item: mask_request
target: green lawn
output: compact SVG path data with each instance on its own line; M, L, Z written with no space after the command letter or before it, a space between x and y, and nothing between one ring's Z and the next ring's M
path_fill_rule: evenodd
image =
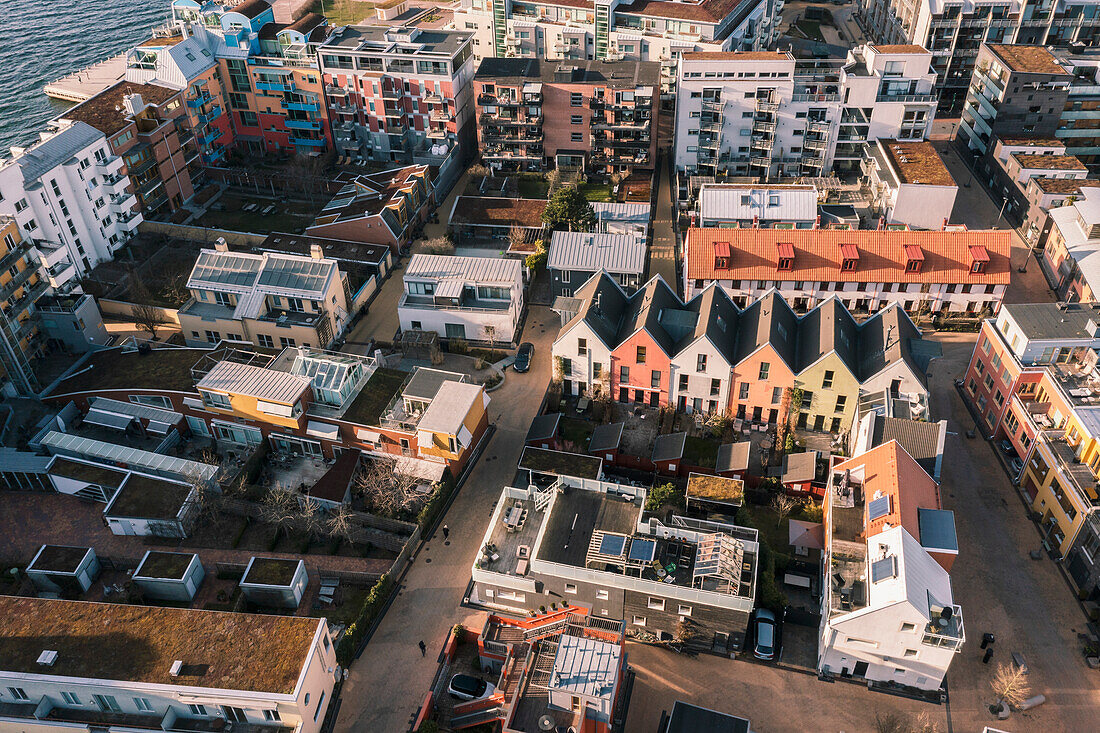
M370 591L370 587L343 586L340 591L342 599L341 605L337 607L330 607L317 610L311 614L315 617L323 617L332 623L348 625L356 620L366 598Z
M687 436L684 451L684 459L686 463L696 466L713 468L716 462L719 445L717 440L694 436Z
M747 504L738 510L738 518L759 530L761 540L765 543L777 554L790 554L791 550L789 542L788 527L789 521L785 518L781 524L777 526L777 515L770 507Z
M386 368L378 368L361 390L359 394L345 413L344 419L357 424L370 426L377 425L380 414L400 388L409 374L398 370Z
M606 184L584 183L578 186L590 202L613 202L611 186Z
M530 199L546 199L549 191L549 184L545 179L532 177L523 177L518 179L517 183L520 197Z
M369 15L373 18L375 8L379 5L386 5L390 3L377 3L363 2L359 0L319 0L311 6L311 11L323 14L327 17L330 27L361 24Z
M590 421L573 418L563 417L560 421L559 426L563 439L572 443L577 447L581 448L585 446L594 429L594 425Z

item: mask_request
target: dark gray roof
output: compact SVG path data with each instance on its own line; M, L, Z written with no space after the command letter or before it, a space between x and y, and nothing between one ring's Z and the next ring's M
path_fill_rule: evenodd
M580 60L550 61L531 58L510 58L488 57L483 59L476 72L474 80L504 82L538 81L544 83L588 83L610 88L632 88L636 86L656 86L660 84L660 64L656 62Z
M622 435L625 425L624 423L612 423L597 426L593 431L590 437L588 448L588 452L597 452L617 449L620 444Z
M86 123L77 121L55 134L27 148L24 154L17 160L22 172L24 181L29 184L57 166L63 164L79 152L100 141L106 140L104 134Z
M684 339L680 334L694 329L694 314L684 309L679 297L661 277L655 276L632 296L623 315L622 325L619 332L620 342L640 330L645 330L668 355L675 355L677 343Z
M953 512L949 510L925 508L918 508L918 524L921 546L931 551L938 550L958 552L958 545L954 516Z
M782 297L774 290L763 296L741 312L739 320L738 337L735 349L736 362L742 361L763 345L770 343L791 370L796 372L796 341L798 334L798 318Z
M526 441L551 438L556 436L559 422L561 417L561 413L548 413L534 418L526 436Z
M1086 339L1093 338L1087 327L1090 320L1100 324L1100 304L1064 303L1029 303L1027 304L1006 304L1004 308L1028 339L1036 340L1055 339Z
M929 475L938 480L939 462L942 453L946 432L946 420L935 423L876 415L872 436L872 447L894 440L914 458Z
M430 400L435 397L443 383L447 381L461 381L464 376L460 374L441 370L426 368L418 368L402 391L402 395L409 398L419 400Z
M577 319L583 319L601 341L611 350L619 344L619 331L623 313L628 303L628 297L615 281L604 273L598 273L591 278L575 292L575 297L583 302L576 316L565 327L570 328Z
M686 432L682 432L658 436L654 442L652 458L653 462L662 461L675 460L681 458L683 455L687 434Z
M784 456L783 465L778 474L784 483L812 481L816 476L816 471L818 452L813 450L800 453L792 453Z
M797 371L801 371L814 363L823 356L833 351L847 364L850 370L858 377L858 370L856 362L857 332L859 327L839 299L834 296L827 299L800 319L798 330Z
M861 382L877 374L890 365L903 359L922 383L926 382L925 375L929 360L936 355L934 347L928 349L928 343L921 343L920 332L900 305L895 303L861 324L859 331L858 364L856 375ZM921 358L915 353L914 342L920 343L918 350L925 358Z
M602 471L602 460L597 457L533 447L525 447L519 462L519 468L547 474L569 476L579 478L598 479Z
M751 442L745 441L737 443L729 443L721 445L718 451L715 470L719 472L746 470L748 466Z
M739 317L739 311L726 292L713 281L708 287L689 302L686 307L701 315L697 318L695 329L689 340L693 341L705 335L729 363L734 363Z
M686 703L678 700L674 705L666 728L660 733L750 733L750 722L746 719L718 712Z

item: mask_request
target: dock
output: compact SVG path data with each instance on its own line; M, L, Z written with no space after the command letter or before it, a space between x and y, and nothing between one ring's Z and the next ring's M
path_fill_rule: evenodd
M60 100L78 103L85 101L125 78L126 70L126 54L121 54L82 69L45 85L44 90L47 96Z

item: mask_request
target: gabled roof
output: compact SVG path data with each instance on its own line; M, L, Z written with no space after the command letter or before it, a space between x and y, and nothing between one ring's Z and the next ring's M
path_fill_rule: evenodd
M738 334L735 352L735 363L739 363L767 344L771 345L776 353L782 358L790 371L796 373L797 355L798 317L782 297L773 289L757 300L741 312L738 324Z
M862 488L867 510L864 523L864 536L870 538L890 527L902 525L914 536L920 536L918 508L941 509L939 490L936 483L895 439L841 463L835 469L839 471L850 470L857 476L862 474Z
M644 241L632 235L603 233L553 231L551 239L547 267L556 270L591 272L603 270L613 274L628 274L640 276L644 271L646 259L646 246Z
M917 463L934 479L938 478L939 467L946 431L946 421L932 422L876 415L871 438L871 446L879 446L895 439Z
M893 556L896 560L896 571L893 576L869 583L869 607L873 609L883 608L898 603L907 603L927 621L932 619L931 603L945 606L954 604L949 574L929 554L905 527L897 526L868 540L868 559Z
M678 296L658 274L652 278L630 298L624 313L623 322L620 332L620 342L640 331L645 331L666 354L672 356L678 351L677 347L687 333L694 329L696 314L684 308Z
M936 355L934 348L923 348L935 343L922 340L921 333L899 304L894 303L860 325L856 375L860 382L864 382L899 361L904 361L922 384L926 384L926 374L929 360Z
M690 336L684 340L683 346L687 346L702 337L706 337L730 365L734 364L737 334L740 312L725 291L714 282L686 304L686 308L698 314L694 331Z
M854 319L835 295L828 298L801 318L798 327L798 355L796 372L801 372L828 354L834 352L846 364L853 375L859 380L857 362L857 343L859 328Z
M582 304L575 316L562 328L563 333L578 323L583 321L606 348L613 349L619 345L619 330L623 313L630 299L613 279L601 272L594 275L574 293L574 298Z

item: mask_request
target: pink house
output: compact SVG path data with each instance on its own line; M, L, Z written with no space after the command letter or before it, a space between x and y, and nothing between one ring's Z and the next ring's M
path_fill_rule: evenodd
M740 314L738 321L739 340L732 373L728 410L738 419L774 424L780 421L784 390L794 386L794 370L798 318L779 294L772 291L753 303Z

